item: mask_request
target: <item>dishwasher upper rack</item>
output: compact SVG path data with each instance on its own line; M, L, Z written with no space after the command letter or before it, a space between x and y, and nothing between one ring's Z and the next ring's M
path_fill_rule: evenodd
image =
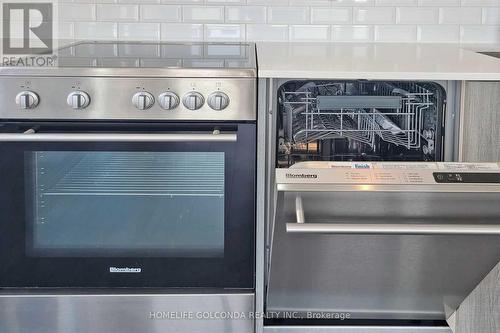
M434 137L433 129L424 129L424 111L435 105L431 100L433 93L424 86L416 83L395 84L391 83L380 83L375 95L347 95L341 90L334 91L332 95L319 95L316 91L320 88L335 87L336 83L330 84L318 84L310 85L301 90L283 92L283 104L287 117L287 129L290 139L297 143L308 143L318 140L325 139L346 138L367 144L373 148L377 137L386 142L409 149L419 149L422 145L422 138L433 143Z

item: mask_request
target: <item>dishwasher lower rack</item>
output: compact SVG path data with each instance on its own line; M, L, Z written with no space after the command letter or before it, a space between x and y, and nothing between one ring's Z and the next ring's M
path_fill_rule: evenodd
M290 81L279 88L279 103L280 111L278 152L285 155L301 155L301 160L418 160L439 160L441 152L441 122L445 96L444 90L438 84L430 82L357 81ZM327 157L319 150L328 151ZM330 147L324 150L326 142Z

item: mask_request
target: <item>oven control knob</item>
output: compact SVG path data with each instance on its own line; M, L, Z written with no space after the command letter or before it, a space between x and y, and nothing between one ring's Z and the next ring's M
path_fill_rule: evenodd
M175 93L171 92L164 92L158 96L158 102L162 109L169 110L175 109L178 106L180 101L178 96Z
M200 93L196 92L191 92L186 94L183 98L183 103L186 108L190 110L197 110L201 108L204 104L204 98Z
M90 103L90 97L86 92L82 91L73 91L68 95L67 100L67 104L74 109L83 109L87 107Z
M139 92L134 95L134 97L133 95L132 102L137 109L141 110L145 110L151 108L154 104L155 100L152 94L151 94L147 92Z
M34 92L30 91L23 91L16 95L15 101L19 108L24 109L32 109L37 107L39 103L40 100L38 95Z
M229 97L224 93L222 92L214 92L209 96L207 101L209 106L213 109L218 111L223 110L229 105L230 101Z

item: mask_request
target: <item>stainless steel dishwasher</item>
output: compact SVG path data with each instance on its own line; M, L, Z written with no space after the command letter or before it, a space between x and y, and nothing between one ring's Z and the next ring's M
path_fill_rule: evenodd
M294 80L271 82L275 94L266 123L268 130L268 157L265 261L264 302L265 332L450 332L445 321L479 282L500 261L500 209L496 203L500 198L500 168L498 164L453 163L456 149L455 129L460 121L454 112L455 88L451 82Z

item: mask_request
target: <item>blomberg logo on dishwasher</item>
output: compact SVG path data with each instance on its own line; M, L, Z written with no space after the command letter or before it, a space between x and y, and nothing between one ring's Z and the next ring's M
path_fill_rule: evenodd
M118 267L109 267L109 272L112 273L141 273L142 269L140 268L119 267Z
M301 173L303 174L298 174L286 173L285 177L287 178L302 179L317 179L318 177L318 175L316 174L307 174Z

